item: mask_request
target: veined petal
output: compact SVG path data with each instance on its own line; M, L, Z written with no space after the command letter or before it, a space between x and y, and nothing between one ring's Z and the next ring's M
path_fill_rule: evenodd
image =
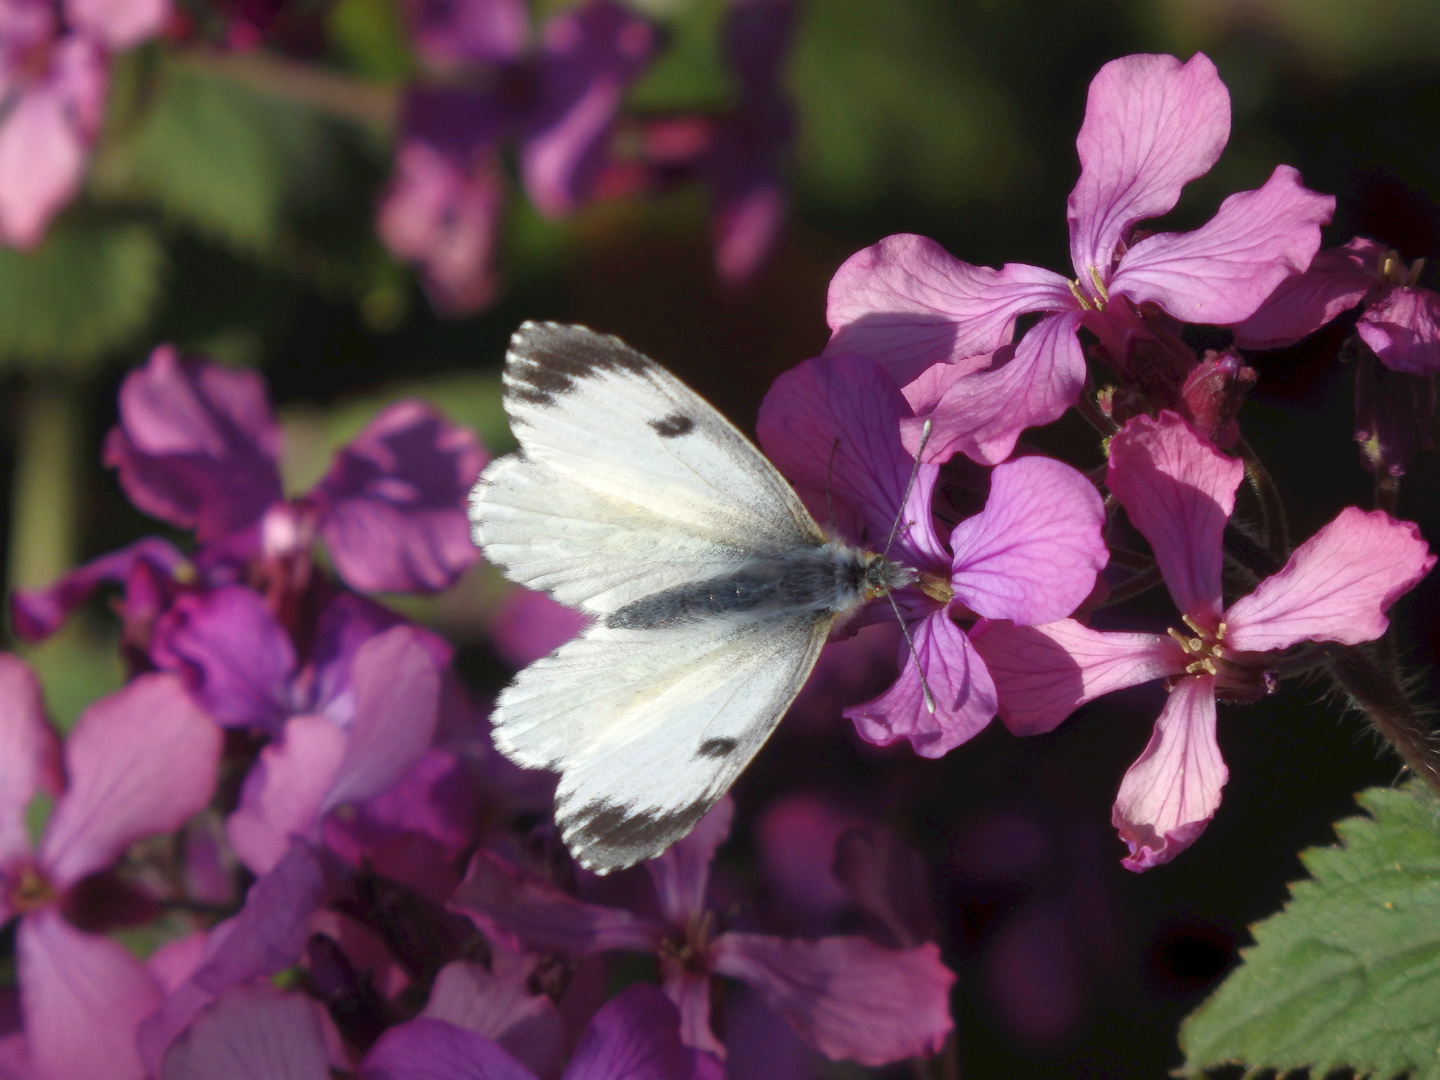
M534 1074L492 1041L466 1029L438 1020L420 1018L397 1025L384 1033L362 1062L358 1074L359 1080L537 1080Z
M974 359L1011 343L1016 317L1029 312L1067 310L1078 306L1065 278L1050 271L1021 264L1008 264L1000 270L975 266L954 258L932 239L912 234L895 234L851 256L832 277L827 298L827 321L833 333L825 354L854 352L872 356L903 386L937 363L957 364L964 370L976 370Z
M1090 84L1085 117L1077 142L1082 174L1067 203L1072 263L1083 285L1089 283L1091 267L1107 279L1119 245L1134 222L1164 214L1174 207L1185 184L1205 174L1219 158L1230 133L1230 98L1212 62L1200 52L1184 64L1170 55L1133 54L1107 63Z
M172 1045L164 1060L163 1080L326 1080L330 1074L319 1004L299 993L282 991L265 981L233 986L197 1015L188 1030Z
M1389 624L1384 612L1400 596L1415 586L1436 563L1415 524L1396 520L1383 511L1365 511L1349 506L1295 551L1283 569L1262 582L1251 594L1240 599L1226 612L1225 646L1247 651L1265 651L1285 648L1302 640L1331 641L1352 645L1380 638Z
M475 855L464 879L452 898L450 907L468 917L488 935L516 952L528 948L576 957L613 949L648 952L657 950L665 929L624 910L583 902L481 848Z
M1132 852L1122 864L1138 872L1169 861L1196 840L1216 811L1228 773L1216 740L1215 679L1211 676L1191 676L1179 680L1171 692L1146 749L1123 777L1111 819Z
M220 729L195 706L176 676L165 674L146 674L86 708L66 742L64 754L69 786L59 798L40 844L39 858L55 884L62 888L95 871L109 867L130 844L144 837L173 831L207 804L215 787L222 744Z
M953 1026L947 998L956 976L941 962L938 946L928 942L911 949L891 950L862 937L830 937L812 941L727 932L715 941L715 971L748 983L767 1005L785 1017L807 1043L834 1060L848 1059L870 1067L937 1053Z
M684 1044L723 1059L725 1055L724 1045L716 1038L711 1025L711 977L708 971L693 971L677 960L661 957L662 989L678 1011L680 1039Z
M973 611L987 618L1006 618L1020 624L1045 623L1070 615L1094 588L1096 574L1108 563L1108 553L1101 532L1105 516L1102 501L1094 486L1074 468L1046 457L1025 457L996 467L992 472L990 493L984 511L958 523L949 538L953 555L951 582L957 598Z
M682 927L704 911L710 866L716 851L728 838L734 814L733 801L726 795L699 822L690 833L658 856L646 862L666 921L673 926Z
M13 655L0 653L0 870L31 852L25 821L27 807L37 791L43 789L54 795L63 784L59 740L46 719L39 681L29 666ZM0 911L0 918L8 918L8 912Z
M1248 349L1268 349L1288 346L1309 335L1361 301L1371 289L1379 287L1378 274L1386 249L1375 241L1357 237L1342 247L1318 252L1306 272L1284 279L1250 317L1232 327L1236 347Z
M1164 635L1102 632L1091 629L1074 620L1067 619L1043 625L1026 627L1003 621L981 621L971 631L971 640L985 662L998 690L1000 717L1013 734L1032 735L1051 731L1083 703L1110 692L1183 672L1187 663L1184 653L1172 639Z
M1284 280L1304 272L1320 247L1320 227L1332 218L1336 199L1304 189L1297 170L1281 164L1261 189L1231 194L1207 224L1189 233L1159 233L1138 242L1124 254L1108 287L1112 295L1121 293L1137 303L1153 301L1174 317L1188 323L1225 324L1249 318Z
M1079 310L1048 316L1031 328L1017 345L1003 347L992 356L993 365L988 370L968 372L962 367L935 366L905 388L905 393L918 415L901 423L905 445L912 450L918 448L925 419L934 425L923 460L941 464L958 451L983 464L995 464L1009 457L1022 430L1055 420L1077 400L1085 379L1084 354L1076 334L1081 319Z
M519 954L492 944L490 968L468 961L453 961L440 970L421 1017L449 1022L493 1040L540 1076L556 1076L560 1071L565 1041L564 1023L552 1000L544 993L532 993L528 982L535 971L536 957L532 954Z
M1234 507L1235 493L1244 475L1243 463L1222 453L1176 414L1165 410L1158 418L1136 416L1111 441L1106 485L1124 507L1132 523L1150 543L1167 586L1180 611L1213 630L1221 612L1222 535Z
M72 928L54 905L25 917L19 924L16 947L21 1000L30 1053L39 1080L141 1080L146 1075L134 1042L139 1023L162 1003L161 989L141 962L116 942Z
M860 737L878 745L888 745L900 738L908 738L917 754L936 759L980 732L997 713L995 689L985 665L964 633L942 609L910 625L915 655L907 655L895 683L880 698L845 709L843 715L855 722ZM922 669L936 706L932 714L926 705L920 675Z
M1367 306L1355 330L1386 367L1392 370L1419 376L1430 376L1440 373L1440 296L1431 290L1413 287L1397 287L1390 290Z
M564 1080L707 1080L718 1077L720 1072L704 1060L706 1056L682 1045L679 1034L679 1016L673 1004L656 988L642 983L629 986L599 1009L581 1039L564 1075Z

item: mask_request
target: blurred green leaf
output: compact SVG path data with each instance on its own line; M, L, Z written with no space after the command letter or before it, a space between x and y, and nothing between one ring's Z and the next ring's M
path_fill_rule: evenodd
M327 25L329 40L357 73L371 79L386 81L400 81L407 77L414 67L414 60L408 47L405 27L396 0L339 0L330 9Z
M1352 817L1336 825L1340 846L1308 850L1301 856L1313 879L1295 883L1285 910L1251 928L1256 944L1242 952L1243 963L1185 1023L1179 1034L1187 1076L1224 1064L1241 1063L1251 1070L1308 1070L1317 1077L1342 1066L1384 1080L1408 1071L1412 1080L1440 1079L1440 803L1418 783L1399 790L1371 788L1358 798L1371 817Z
M38 646L23 647L17 650L35 671L41 683L48 713L61 733L68 733L85 708L97 699L118 689L124 684L125 674L119 651L118 628L108 627L103 631L81 619L73 619L61 631Z
M0 247L0 359L15 360L31 366L79 368L93 363L137 334L147 322L161 294L161 278L166 259L153 230L140 224L110 223L65 216L52 227L42 247L28 254Z
M689 0L683 3L653 1L632 5L665 27L666 38L653 67L631 91L628 101L637 108L660 110L712 109L726 105L733 93L731 77L725 66L719 37L728 5L727 0Z

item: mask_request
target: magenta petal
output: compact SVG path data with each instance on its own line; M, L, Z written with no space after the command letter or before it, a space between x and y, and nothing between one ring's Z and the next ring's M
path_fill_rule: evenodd
M1215 679L1210 676L1180 678L1172 690L1145 751L1124 774L1111 819L1132 852L1122 863L1137 873L1169 861L1196 840L1218 808L1228 773L1216 740Z
M1390 290L1368 305L1358 322L1356 331L1387 368L1418 376L1430 376L1440 373L1440 295L1426 288L1397 287Z
M1221 606L1222 538L1244 470L1243 463L1222 453L1174 412L1165 411L1157 418L1138 416L1111 440L1107 486L1125 509L1132 523L1149 541L1169 591L1180 611L1212 630L1219 617Z
M1105 518L1103 503L1093 484L1074 468L1046 457L1025 457L996 467L992 472L990 493L983 511L957 524L950 537L953 560L951 582L957 599L982 617L1009 619L1022 625L1050 622L1070 615L1094 588L1095 578L1109 558L1101 532Z
M452 424L425 402L409 399L390 406L377 415L355 439L338 453L334 464L312 496L321 508L320 530L340 576L352 587L362 591L436 592L449 586L480 557L469 536L464 501L487 458L472 430Z
M40 1080L140 1080L145 1074L135 1043L138 1024L161 1004L161 989L140 961L117 943L70 926L54 906L26 916L20 923L16 945L19 984L30 1053Z
M586 903L529 874L482 848L476 852L466 876L450 901L451 908L468 916L484 933L516 952L528 949L557 952L567 956L582 956L611 949L651 952L657 950L665 930L622 909Z
M674 958L661 957L662 990L678 1010L680 1041L689 1046L721 1058L725 1057L725 1048L715 1035L711 1025L711 977L709 971L693 971Z
M440 969L421 1017L454 1024L493 1040L541 1077L559 1075L565 1042L564 1024L559 1012L547 994L531 992L529 981L535 970L535 956L515 953L492 944L489 968L467 961L455 961Z
M517 669L545 656L576 636L589 622L588 617L576 610L559 604L545 593L516 586L502 600L489 628L492 645L503 660Z
M855 722L860 737L878 745L888 745L901 737L908 738L917 754L936 759L980 732L997 713L996 691L984 663L965 634L942 610L910 625L916 655L907 656L896 683L877 699L845 709L843 715ZM936 705L932 714L925 703L920 675L922 669Z
M1137 242L1123 257L1108 287L1112 294L1123 294L1136 303L1151 301L1183 322L1217 324L1238 322L1251 316L1281 282L1306 270L1320 245L1320 227L1332 218L1336 199L1304 189L1296 169L1281 164L1261 189L1229 195L1210 222L1196 230L1184 234L1160 233Z
M403 6L416 49L428 65L446 70L474 61L491 63L516 59L523 53L530 35L529 14L524 0L488 0L478 3L468 0L409 0Z
M1342 247L1318 252L1306 272L1284 279L1252 315L1232 328L1236 347L1250 349L1268 349L1288 346L1304 338L1361 301L1370 290L1378 287L1380 266L1386 251L1383 245L1363 238L1357 238Z
M196 1016L187 1032L173 1044L164 1059L163 1080L329 1080L328 1056L319 1004L298 993L284 992L264 981L232 987Z
M11 596L11 612L17 636L30 644L40 641L57 631L72 612L89 598L101 584L126 582L137 568L144 565L168 579L186 559L171 543L155 537L146 537L128 546L106 554L76 568L45 589L17 590Z
M1384 612L1427 574L1436 562L1415 524L1396 520L1384 512L1348 507L1296 550L1282 570L1268 578L1226 612L1225 646L1240 650L1261 651L1286 648L1302 640L1331 641L1352 645L1380 638L1389 624Z
M860 937L833 937L812 941L784 939L755 934L727 933L715 941L715 971L748 983L767 1005L787 1018L806 1042L829 1057L875 1066L936 1053L953 1027L947 997L956 977L941 961L938 947L931 942L906 950L892 950Z
M1082 174L1067 203L1072 263L1084 287L1089 288L1091 267L1106 279L1120 243L1134 222L1164 214L1174 207L1184 185L1209 171L1219 158L1230 132L1230 97L1211 60L1199 52L1183 65L1173 56L1141 54L1126 56L1106 64L1090 83L1084 123L1076 140Z
M1085 379L1084 354L1076 334L1081 319L1078 310L1046 317L1029 330L1016 346L1000 349L992 359L1001 366L966 374L961 368L934 367L904 389L918 416L902 422L905 446L913 451L919 446L923 424L928 418L933 425L932 435L924 453L925 462L943 463L957 451L983 464L995 464L1008 458L1023 429L1055 420L1077 400Z
M65 0L65 14L70 25L92 39L97 39L111 52L123 51L161 33L173 12L170 0Z
M635 984L620 992L597 1012L578 1045L564 1076L564 1080L697 1080L716 1074L701 1060L704 1056L682 1045L679 1036L679 1016L674 1006L661 992L646 984Z
M536 1080L536 1076L492 1041L463 1028L439 1020L417 1019L389 1028L362 1061L357 1080Z
M57 801L40 846L39 859L56 885L64 888L90 873L110 866L131 843L144 837L173 831L206 805L215 787L222 742L220 729L196 707L176 676L148 673L86 708L65 744L65 763L70 785Z
M998 691L1000 716L1012 734L1031 735L1050 732L1083 703L1110 692L1183 672L1188 659L1178 645L1166 635L1099 632L1070 619L1039 626L1021 627L1005 621L977 623L970 638L986 664Z
M728 839L734 814L733 802L727 795L706 813L692 831L661 854L645 863L651 875L665 920L672 926L683 927L704 912L711 863L717 849Z
M0 870L29 854L30 846L25 821L27 807L38 789L57 793L63 783L58 738L46 720L39 682L29 666L13 655L0 653ZM8 912L0 911L0 918L8 917ZM0 910L6 905L0 898Z
M289 719L280 738L266 746L246 776L238 807L226 821L226 834L239 860L255 874L266 874L285 856L293 836L311 838L317 829L321 805L333 783L346 748L346 736L326 716L308 715Z
M833 333L824 353L860 353L877 359L898 384L908 384L934 363L958 364L964 370L975 370L976 364L965 362L1011 343L1016 317L1029 312L1067 310L1078 306L1063 276L1024 264L1008 264L1000 270L974 266L952 257L935 241L913 234L895 234L851 256L836 272L829 286L826 319Z
M881 546L896 524L915 460L901 443L900 422L911 415L903 394L874 362L863 356L835 355L806 361L777 378L762 403L757 421L757 439L778 469L793 483L818 520L825 521L834 506L834 530L853 543ZM896 537L896 557L913 566L938 570L949 565L949 557L935 535L929 511L938 465L923 465L917 474L907 507L907 524Z

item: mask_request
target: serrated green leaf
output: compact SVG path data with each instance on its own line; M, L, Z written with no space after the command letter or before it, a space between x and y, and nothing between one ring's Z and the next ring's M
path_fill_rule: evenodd
M1440 803L1423 787L1411 785L1401 789L1370 789L1358 797L1371 816L1346 819L1337 825L1341 846L1308 850L1301 856L1312 878L1295 883L1285 909L1251 928L1256 944L1242 952L1243 963L1183 1025L1180 1035L1187 1076L1227 1063L1284 1072L1309 1068L1315 1077L1343 1066L1385 1080L1407 1071L1411 1080L1440 1080Z
M109 351L127 342L146 324L161 293L161 277L165 262L164 251L153 231L144 225L63 219L52 227L41 248L25 253L0 247L0 362L19 362L20 366L78 369L98 361Z

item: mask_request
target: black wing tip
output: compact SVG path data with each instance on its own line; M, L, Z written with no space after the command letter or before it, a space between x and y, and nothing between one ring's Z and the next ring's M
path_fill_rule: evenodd
M654 362L616 337L598 333L583 326L553 322L526 321L512 336L502 379L504 396L506 401L551 408L581 380L619 373L646 375L658 367Z
M717 801L717 797L704 797L671 812L657 814L603 801L589 803L572 814L563 814L564 801L557 799L557 818L564 816L566 820L561 823L563 839L574 857L585 869L602 876L611 872L626 869L646 860L654 858L688 834Z

